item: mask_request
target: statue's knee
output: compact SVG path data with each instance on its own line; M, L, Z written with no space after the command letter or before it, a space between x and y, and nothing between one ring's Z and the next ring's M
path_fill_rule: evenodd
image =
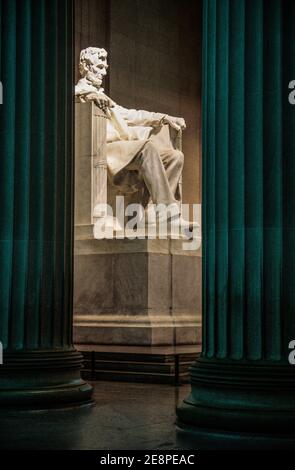
M151 142L147 142L144 147L142 152L142 156L143 160L145 160L150 161L155 159L159 161L160 157L157 147Z

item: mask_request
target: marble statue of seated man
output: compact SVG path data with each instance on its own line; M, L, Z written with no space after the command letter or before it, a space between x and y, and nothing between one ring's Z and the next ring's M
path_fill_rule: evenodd
M109 178L112 184L119 187L122 193L131 193L137 190L139 182L137 175L143 180L153 203L157 205L161 204L177 206L180 214L181 196L179 184L183 168L184 158L183 154L180 150L176 150L164 140L155 138L166 124L178 131L185 129L186 125L183 118L173 117L159 113L140 110L128 109L118 105L105 94L101 86L103 79L107 73L107 53L105 49L90 47L81 51L79 68L81 77L75 88L75 94L83 102L94 101L98 107L104 111L108 117L107 126L107 163Z

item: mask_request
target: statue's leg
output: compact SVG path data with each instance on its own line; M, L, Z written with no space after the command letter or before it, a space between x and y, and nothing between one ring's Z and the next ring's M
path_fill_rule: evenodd
M152 142L147 142L140 153L135 157L127 168L137 169L141 174L154 204L164 204L169 205L177 202L174 196L177 188L171 189L171 187L167 175L164 164L156 147ZM171 174L173 166L170 161L169 168L171 165Z
M183 153L179 150L170 150L160 155L166 172L166 173L172 193L176 200L180 200L179 184L181 177L183 169L184 161L184 157Z

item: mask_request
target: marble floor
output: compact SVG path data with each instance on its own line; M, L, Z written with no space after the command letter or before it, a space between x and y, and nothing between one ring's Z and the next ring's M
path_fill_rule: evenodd
M9 413L0 411L0 449L19 450L166 450L174 449L179 450L221 450L262 449L266 450L285 449L295 449L295 436L279 436L272 438L266 436L234 434L230 435L202 430L201 434L194 434L178 431L175 425L175 408L189 393L190 385L184 385L177 387L171 385L142 383L108 382L98 381L93 383L96 406L42 411Z
M111 382L93 382L95 406L92 407L45 411L23 412L0 416L0 448L13 449L77 449L81 450L86 449L117 450L126 449L183 449L184 445L178 441L177 432L174 424L175 420L175 409L177 405L189 392L189 385L177 387L169 385Z

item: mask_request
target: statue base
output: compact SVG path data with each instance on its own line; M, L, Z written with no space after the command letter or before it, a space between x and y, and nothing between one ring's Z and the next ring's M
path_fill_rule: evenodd
M201 250L183 250L183 240L116 239L110 240L97 240L86 235L92 233L93 227L77 227L75 246L74 310L74 344L91 344L144 345L148 346L198 344L201 339Z

